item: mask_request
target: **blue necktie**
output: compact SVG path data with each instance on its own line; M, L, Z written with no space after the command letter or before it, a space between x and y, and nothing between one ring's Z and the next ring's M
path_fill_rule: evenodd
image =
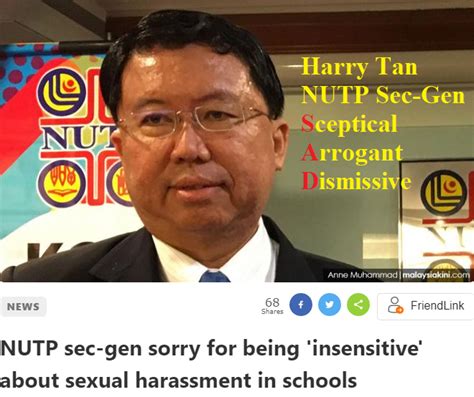
M230 282L230 281L222 272L218 271L219 272L214 272L206 271L201 277L199 281L200 282Z

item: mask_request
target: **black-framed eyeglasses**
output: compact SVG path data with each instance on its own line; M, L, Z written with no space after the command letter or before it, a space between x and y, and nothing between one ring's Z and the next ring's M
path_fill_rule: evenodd
M241 104L232 102L221 102L213 104L198 106L191 111L174 110L164 109L146 109L142 111L134 112L130 113L127 117L119 120L117 124L128 132L140 139L155 138L163 138L168 136L179 130L184 120L184 115L190 115L193 122L201 129L205 131L219 133L233 130L235 127L255 117L264 116L271 118L268 114L253 107L248 107L244 108Z

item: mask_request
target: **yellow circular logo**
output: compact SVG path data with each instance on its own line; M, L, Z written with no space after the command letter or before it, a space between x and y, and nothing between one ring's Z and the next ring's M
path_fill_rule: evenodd
M121 162L116 162L110 169L108 173L107 180L107 189L109 194L114 201L125 206L133 206L126 186L124 169L123 168Z
M78 111L84 103L86 96L86 91L85 84L81 75L71 69L65 68L56 68L44 75L38 86L38 96L39 102L44 110L55 116L68 116Z
M441 170L430 174L424 181L421 188L421 199L426 209L432 214L440 216L449 216L459 211L463 206L467 197L467 190L466 185L461 177L455 172L448 170Z
M426 280L430 282L465 282L469 281L467 274L463 267L455 261L450 259L442 259L434 262L430 264L429 268L426 270L427 276Z
M52 206L60 208L69 207L78 203L84 194L86 185L85 177L84 173L79 165L73 162L65 160L59 160L51 163L43 168L38 177L38 190L44 201Z

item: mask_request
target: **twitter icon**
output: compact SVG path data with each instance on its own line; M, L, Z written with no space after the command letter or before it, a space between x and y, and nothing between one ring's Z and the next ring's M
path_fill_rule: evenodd
M341 302L338 296L334 294L331 293L327 293L320 298L318 306L321 313L327 316L332 316L336 314L340 311L341 307Z

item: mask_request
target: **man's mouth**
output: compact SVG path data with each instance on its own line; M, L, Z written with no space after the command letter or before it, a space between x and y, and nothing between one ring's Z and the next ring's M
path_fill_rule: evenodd
M198 185L184 186L180 186L176 187L177 189L182 190L197 190L206 188L222 186L220 185L217 184L213 185Z
M194 190L212 187L218 187L224 184L220 182L207 180L199 178L184 178L177 181L177 182L171 186L176 189L189 190Z
M178 198L182 199L189 202L207 200L211 198L216 194L223 188L225 184L219 181L211 181L206 179L200 178L195 178L187 177L179 180L175 183L170 186L176 193Z

